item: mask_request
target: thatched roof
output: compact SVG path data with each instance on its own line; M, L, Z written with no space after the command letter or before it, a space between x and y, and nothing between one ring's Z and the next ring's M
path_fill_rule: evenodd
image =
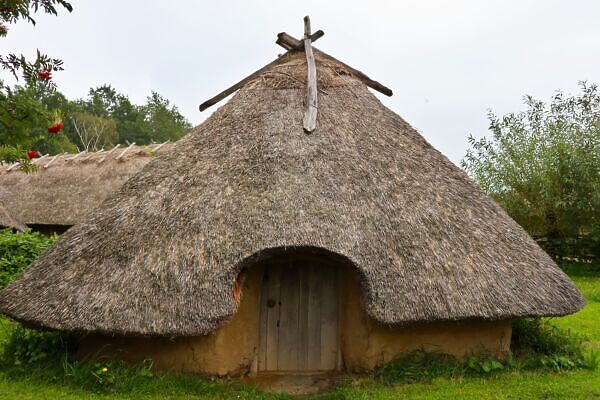
M105 199L111 193L121 186L128 178L140 170L157 154L171 148L172 144L168 143L153 151L160 145L122 147L96 152L50 156L34 161L38 168L36 172L26 173L12 166L0 166L0 208L7 210L14 221L29 225L73 225L78 222ZM3 218L0 211L0 225L7 226L8 220Z
M8 212L0 203L0 228L11 228L15 229L19 231L23 231L27 228L24 224L18 221L8 213Z
M67 232L0 295L0 311L19 320L50 328L111 333L176 336L205 334L213 331L237 311L232 292L238 273L248 262L276 248L284 253L298 248L324 249L350 262L362 278L365 308L372 319L391 325L422 321L477 319L506 319L529 316L556 316L575 312L584 305L583 297L570 280L525 232L461 170L425 141L407 122L386 107L342 64L316 53L319 96L317 128L311 135L303 132L306 68L305 53L292 51L280 58L278 63L245 84L234 97L197 128L138 172L91 214Z

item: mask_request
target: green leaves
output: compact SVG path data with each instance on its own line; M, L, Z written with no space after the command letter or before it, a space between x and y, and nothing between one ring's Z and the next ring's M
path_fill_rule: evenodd
M49 110L42 100L45 97L40 95L35 88L17 86L13 88L0 88L0 137L0 159L8 163L21 162L21 170L32 171L36 168L26 156L27 151L34 150L44 153L54 154L67 151L76 151L76 147L68 139L63 132L56 134L49 134L47 130L56 117L58 110Z
M585 368L594 369L598 367L598 361L595 354L587 352L584 347L584 340L570 331L566 331L552 324L546 319L521 319L513 322L513 330L511 347L518 356L525 358L524 368L543 368L557 370L568 370L578 368Z
M523 99L527 109L519 113L512 113L499 117L490 112L489 116L491 137L478 139L469 136L470 147L461 165L480 185L482 189L494 197L520 225L524 227L532 236L543 239L541 243L554 256L577 256L587 258L600 254L600 147L600 93L597 86L580 83L581 93L575 96L567 96L558 91L548 104L528 96Z
M495 371L500 371L505 369L505 365L498 361L495 357L489 356L482 357L478 356L471 356L467 358L466 366L471 372L478 373L482 373L486 374Z
M48 237L37 233L31 233L15 234L9 229L0 230L0 289L2 289L11 281L22 272L22 270L32 262L58 238L56 235Z
M38 92L45 90L54 90L56 87L53 80L42 79L38 73L43 70L48 71L59 71L63 70L63 61L59 59L50 57L37 50L35 61L31 62L26 59L24 55L18 56L14 54L9 54L5 56L0 55L0 67L12 74L17 81L22 76L29 87L36 88Z
M4 0L2 4L3 11L0 14L0 19L8 23L14 23L22 19L34 25L36 24L33 14L41 10L47 14L58 15L59 8L63 8L70 12L73 10L72 5L68 2L64 0Z
M8 336L6 341L2 343L3 347L0 356L0 362L4 368L8 367L12 367L18 370L27 371L31 368L37 365L49 364L58 359L64 358L76 348L76 340L75 335L69 333L38 331L25 328L19 325L14 327Z
M115 120L119 143L136 143L140 145L147 144L154 142L175 141L186 134L192 126L169 100L154 92L147 98L146 104L142 105L132 104L128 97L118 92L111 85L104 85L96 88L90 89L88 98L77 101L79 106L86 113L99 117Z

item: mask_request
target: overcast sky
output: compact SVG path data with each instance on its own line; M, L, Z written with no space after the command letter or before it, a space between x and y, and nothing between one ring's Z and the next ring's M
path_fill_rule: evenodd
M318 47L393 89L394 97L378 96L384 103L414 126L439 150L457 164L467 150L467 135L483 136L487 133L487 109L502 114L523 109L522 98L525 93L547 100L557 89L576 94L580 79L600 83L600 0L441 1L253 1L129 0L73 1L74 11L55 17L39 15L37 27L21 22L10 27L9 36L0 40L0 51L23 53L32 59L36 48L64 60L65 72L54 74L60 90L70 98L84 97L90 88L107 82L139 104L153 89L171 100L194 125L202 122L213 109L200 113L197 107L203 101L272 60L284 50L273 44L277 33L282 31L301 36L303 15L310 14L314 30L323 29L326 35L317 43Z

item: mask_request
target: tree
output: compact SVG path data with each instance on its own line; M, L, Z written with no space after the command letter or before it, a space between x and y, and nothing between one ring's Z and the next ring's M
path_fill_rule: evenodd
M81 102L84 109L91 114L104 117L111 117L116 123L120 143L132 143L145 144L150 142L143 139L148 135L143 113L138 106L132 104L127 96L117 92L111 85L104 85L90 90L87 100Z
M600 247L600 93L597 86L581 82L580 87L581 93L575 96L567 96L561 92L556 93L548 105L527 95L524 100L527 110L519 113L511 113L500 118L489 112L491 137L477 140L469 136L470 148L462 162L463 168L479 183L483 190L490 194L505 208L507 212L546 248L555 257L574 255L599 257Z
M191 129L191 125L182 114L181 115L176 106L170 104L169 100L161 96L157 92L153 92L147 99L146 105L143 108L149 128L149 135L151 140L162 142L168 140L177 140L187 133Z
M50 111L40 98L40 95L33 86L24 87L16 86L12 88L6 88L0 91L0 139L0 159L9 162L22 162L26 172L34 168L29 159L25 159L27 151L34 149L38 152L54 154L67 151L72 151L77 149L62 132L48 132L49 120L59 119L57 110Z
M118 92L111 85L104 85L90 90L87 99L78 101L79 107L87 113L101 117L110 118L115 120L120 143L136 143L141 145L169 140L177 140L188 132L192 125L179 112L176 106L172 105L169 100L154 92L148 97L145 105L141 106L132 104L128 97Z
M51 112L38 100L46 93L50 93L56 88L52 78L52 73L63 69L61 60L49 57L43 54L38 50L35 61L31 62L22 55L9 54L0 56L0 68L10 73L17 80L24 79L25 86L12 88L5 84L4 80L0 78L0 127L4 134L3 144L0 150L0 161L13 162L21 162L24 170L29 171L34 169L34 165L29 161L38 151L32 151L31 146L35 144L39 146L38 150L47 150L52 151L55 147L63 148L69 144L66 136L48 137L43 138L39 136L40 130L46 128L51 135L56 135L62 127L59 112ZM8 32L7 25L15 23L20 20L24 20L35 25L34 14L40 10L49 14L57 15L60 7L72 12L72 5L64 0L3 0L0 4L0 37L6 36Z
M100 117L85 113L76 112L71 115L70 118L74 130L78 136L81 145L80 150L88 151L97 151L104 148L114 146L118 141L118 136L115 121L109 118Z

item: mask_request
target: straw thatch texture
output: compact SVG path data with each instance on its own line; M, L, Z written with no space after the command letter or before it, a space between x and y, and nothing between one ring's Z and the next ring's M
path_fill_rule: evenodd
M302 246L325 249L350 259L363 279L365 308L371 317L387 325L423 321L472 319L508 319L513 317L569 314L581 308L585 301L573 284L537 244L462 172L340 66L317 58L320 95L317 130L309 136L302 131L306 67L303 53L285 55L278 66L249 83L200 126L126 182L99 209L70 230L0 295L0 310L14 318L51 328L130 334L182 336L212 332L237 310L232 291L243 260L266 249Z
M12 217L4 207L0 203L0 227L8 228L12 228L18 231L24 231L26 228L26 226Z
M59 155L56 159L48 157L36 162L38 170L30 174L19 170L9 170L4 166L0 168L0 205L9 210L12 218L23 224L32 225L59 225L70 226L78 222L105 199L111 193L121 186L128 178L140 170L153 158L152 149L158 146L132 146L128 151L126 147L117 149L112 152L84 153L73 159L74 154ZM162 152L173 145L168 143L156 152ZM0 225L7 226L3 221L0 214ZM119 160L120 153L127 151Z

